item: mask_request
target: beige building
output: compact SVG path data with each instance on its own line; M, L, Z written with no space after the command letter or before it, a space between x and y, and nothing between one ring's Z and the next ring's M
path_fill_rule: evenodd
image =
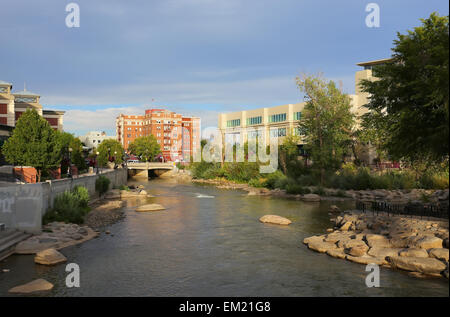
M17 92L12 92L12 84L0 80L0 124L12 127L14 127L20 116L28 109L35 109L43 118L47 120L53 129L63 131L63 119L64 111L44 110L42 105L40 103L40 95L31 92L24 89L23 91Z
M220 113L218 119L218 126L226 142L237 142L241 144L247 141L249 136L262 133L267 141L270 137L278 137L280 144L284 137L290 134L298 135L298 124L302 117L302 112L307 102L283 105L229 113ZM393 59L384 59L360 63L356 64L365 68L355 73L355 94L350 95L353 111L358 117L368 111L362 106L366 104L368 100L368 94L361 91L360 82L362 79L375 80L376 78L372 76L372 67L381 64L391 61Z

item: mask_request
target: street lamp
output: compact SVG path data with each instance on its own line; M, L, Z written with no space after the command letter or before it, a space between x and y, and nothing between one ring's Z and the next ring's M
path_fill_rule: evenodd
M68 148L69 154L69 164L67 173L68 177L72 178L71 167L71 158L72 148L70 147Z
M99 172L98 163L98 155L100 154L97 150L96 155L96 174L100 173Z

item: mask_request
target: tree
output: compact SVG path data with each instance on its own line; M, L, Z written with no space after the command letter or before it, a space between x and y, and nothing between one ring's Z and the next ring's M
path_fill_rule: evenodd
M304 136L305 148L313 162L313 167L319 171L321 184L323 184L326 171L338 169L348 151L348 147L351 142L353 126L354 126L354 116L351 111L351 101L349 97L338 89L333 81L328 82L320 76L312 76L304 75L297 78L297 84L301 92L305 94L307 101L299 124L300 128L300 134Z
M298 158L300 154L299 151L298 145L300 141L300 136L289 133L284 139L282 144L279 147L279 160L280 166L284 174L295 178L301 175L303 171L303 164Z
M61 152L61 156L62 160L61 163L61 167L62 171L66 169L69 163L69 157L71 162L77 166L78 170L82 170L86 169L86 164L84 159L82 145L81 141L72 134L67 132L62 132L56 131L57 138ZM69 149L73 149L70 153Z
M393 50L393 61L389 63L375 67L373 71L378 80L374 81L362 81L362 90L370 94L369 103L365 106L370 110L363 118L363 127L372 129L373 137L390 156L394 159L413 162L425 159L429 161L441 162L447 159L449 154L449 43L449 18L434 13L427 19L421 19L423 25L405 34L398 33Z
M114 162L116 166L119 164L123 163L124 151L123 147L117 140L111 139L106 139L98 146L96 151L100 153L97 157L98 166L105 166L109 162Z
M161 153L161 149L159 143L158 145L157 139L152 135L144 136L136 138L129 146L128 149L130 153L139 157L141 161L150 161L154 160L157 155Z
M28 166L34 167L37 172L37 182L41 181L42 172L50 169L58 167L61 161L61 155L59 144L57 141L56 133L45 119L40 116L36 110L32 109L27 109L20 117L16 124L11 137L3 144L2 151L6 160L10 163L15 165Z

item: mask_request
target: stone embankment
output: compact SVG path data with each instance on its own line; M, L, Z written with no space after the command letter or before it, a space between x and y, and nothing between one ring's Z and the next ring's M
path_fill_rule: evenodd
M449 225L448 220L437 219L425 220L416 217L394 216L382 213L375 215L358 211L352 211L343 213L333 220L334 228L327 230L331 233L307 238L302 241L311 249L318 252L325 253L333 257L361 264L368 264L372 263L384 266L407 271L416 276L444 276L448 278L449 262Z

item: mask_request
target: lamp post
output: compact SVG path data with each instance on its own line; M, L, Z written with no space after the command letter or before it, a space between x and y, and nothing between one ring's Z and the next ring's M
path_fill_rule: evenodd
M117 166L116 161L117 154L117 151L114 151L114 168L118 167Z
M71 158L72 148L70 147L68 148L69 154L69 164L67 174L68 177L72 178L71 167Z
M96 174L100 173L99 172L98 163L98 155L100 154L97 150L96 155Z

